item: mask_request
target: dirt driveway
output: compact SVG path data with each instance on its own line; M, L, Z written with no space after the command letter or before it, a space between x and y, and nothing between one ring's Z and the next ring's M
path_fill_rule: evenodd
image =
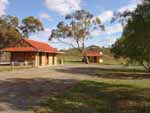
M81 74L84 76L76 76L73 74L62 72L57 70L61 70L76 67L81 67L78 65L72 66L68 65L70 66L57 66L53 67L37 68L27 69L11 71L12 72L1 72L0 75L0 113L29 113L31 108L38 105L40 101L41 101L45 98L50 95L56 95L61 93L72 87L73 85L77 83L79 79L85 79L84 74Z
M64 66L56 66L52 67L38 68L26 69L8 72L4 72L0 73L0 113L29 113L32 108L36 106L48 96L53 95L58 95L62 93L70 88L81 80L97 80L102 78L94 75L96 71L92 71L93 69L106 68L104 69L111 68L111 66L87 65L68 65Z

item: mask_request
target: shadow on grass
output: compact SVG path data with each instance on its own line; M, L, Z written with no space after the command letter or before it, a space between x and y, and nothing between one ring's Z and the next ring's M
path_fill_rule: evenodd
M71 60L69 61L65 61L65 63L70 64L83 64L83 62L79 60L80 61L75 61Z
M109 84L97 82L85 81L83 81L70 90L63 94L58 96L50 96L47 102L42 103L40 107L37 108L33 111L36 113L150 113L150 88L148 89L138 89L138 88L127 85L121 85Z
M144 70L134 69L113 69L98 67L71 67L73 68L60 69L56 69L56 71L65 73L76 74L81 74L93 76L96 76L104 78L117 79L150 79L150 73L145 72Z
M36 106L45 98L52 95L59 95L65 91L71 88L77 81L72 80L68 80L46 79L39 78L31 79L19 79L15 78L17 79L8 79L4 81L0 81L0 113L2 112L5 113L5 110L9 110L7 109L10 108L14 110L24 110L26 111L31 109L35 106ZM6 106L6 107L4 106L5 104Z

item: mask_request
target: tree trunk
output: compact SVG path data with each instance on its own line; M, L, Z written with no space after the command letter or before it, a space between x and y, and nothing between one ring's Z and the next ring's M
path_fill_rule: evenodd
M85 55L87 54L84 54L83 59L85 64L89 64L89 60L87 56Z
M148 62L146 63L148 64L144 64L143 62L143 66L147 72L150 72L150 66Z
M84 48L82 54L83 55L83 59L85 64L89 64L89 60L86 54L86 50Z
M150 73L150 67L144 67L146 71Z
M146 71L150 73L150 67L146 66L148 67L144 67Z
M84 44L84 40L83 39L82 46L81 48L79 42L80 41L76 41L76 42L78 46L78 48L80 52L81 53L83 58L83 62L86 64L89 64L89 60L86 54L86 52Z

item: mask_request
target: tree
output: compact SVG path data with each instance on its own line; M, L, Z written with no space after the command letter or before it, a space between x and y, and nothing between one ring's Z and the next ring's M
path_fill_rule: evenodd
M22 25L19 25L19 21L17 17L12 16L8 15L7 17L6 15L1 17L0 18L0 48L4 48L12 45L18 40L24 36L27 36L28 37L30 33L33 33L43 30L43 28L42 24L39 20L34 18L35 17L28 17L24 19L23 20L21 24Z
M79 10L75 12L66 16L66 23L63 21L59 22L57 26L57 28L52 30L51 35L49 39L50 40L54 39L60 41L58 42L64 43L70 45L74 48L76 48L76 46L84 58L85 63L89 63L86 54L86 47L85 43L89 38L93 38L91 36L91 32L97 29L104 30L104 26L101 23L100 19L98 17L94 17L90 12L83 10ZM69 41L65 41L68 40L69 38Z
M87 49L89 51L100 51L101 49L99 46L95 45L90 45L92 46L88 46Z
M0 17L0 48L8 47L9 46L13 44L21 37L21 35L18 29L18 23L19 25L18 19L17 17L9 16L4 16Z
M148 0L143 0L143 2L137 6L137 8L132 12L124 12L120 17L126 18L126 24L124 27L123 34L122 32L122 37L115 42L116 43L112 45L112 49L111 50L114 54L116 58L122 57L127 58L132 62L137 62L145 67L146 70L150 72L150 1Z
M22 21L22 25L19 27L23 35L23 37L24 37L28 38L31 33L35 33L41 31L45 30L44 29L42 23L37 19L32 16L30 16L28 17L23 19Z

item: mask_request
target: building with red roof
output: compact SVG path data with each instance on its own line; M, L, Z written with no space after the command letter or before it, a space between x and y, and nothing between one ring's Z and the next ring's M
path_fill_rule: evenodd
M55 48L54 48L46 43L35 41L27 39L22 38L21 40L20 40L14 45L10 47L6 48L0 50L2 52L10 52L11 54L11 56L10 61L13 62L23 62L29 64L31 63L35 65L33 66L41 66L52 65L56 65L57 63L57 56L61 53Z
M90 63L102 63L103 61L103 57L102 59L103 53L102 52L96 51L88 51L87 50L86 55L88 58Z

